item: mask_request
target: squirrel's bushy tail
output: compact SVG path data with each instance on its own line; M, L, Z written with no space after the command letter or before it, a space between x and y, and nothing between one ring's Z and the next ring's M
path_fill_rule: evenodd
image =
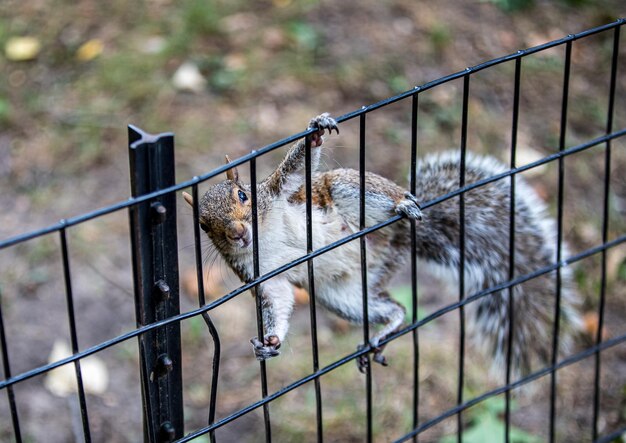
M513 331L511 344L513 373L527 374L534 367L533 362L550 363L552 359L555 316L557 299L560 305L557 351L565 351L571 342L574 331L580 328L576 294L571 283L570 268L560 268L560 289L557 289L556 274L554 270L513 286L513 313L509 313L509 288L488 294L467 305L473 341L487 347L497 366L504 366L507 360L509 330ZM511 181L510 176L464 193L465 267L465 286L468 296L493 288L509 280ZM544 204L529 185L518 174L514 201L515 221L514 278L532 275L540 269L554 265L557 257L556 226L553 219L548 215ZM417 254L424 261L443 267L450 276L458 277L460 250L460 212L459 197L454 197L422 210L423 218L417 225ZM459 188L460 164L458 151L425 157L418 165L416 177L416 199L424 204ZM484 157L468 154L466 158L465 183L469 184L504 172L508 169L492 157ZM561 245L563 258L567 256L565 245Z
M486 348L493 357L494 365L501 374L506 366L509 346L509 334L512 329L511 352L511 370L513 375L524 375L552 363L553 353L557 297L556 272L554 271L512 287L512 291L507 289L490 294L476 301L471 323L473 340ZM557 353L567 353L571 351L573 337L580 329L581 323L576 304L576 293L571 287L568 269L562 268L561 275L559 321L557 335ZM508 312L512 295L514 301L512 312Z

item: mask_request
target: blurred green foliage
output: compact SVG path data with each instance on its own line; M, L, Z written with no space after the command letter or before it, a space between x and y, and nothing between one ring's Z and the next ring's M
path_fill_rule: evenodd
M463 430L462 435L463 441L467 443L499 443L504 441L505 429L505 424L501 417L505 409L505 400L501 397L492 397L479 404L477 407L471 409L468 415L470 418L470 424ZM511 443L541 443L542 439L511 425L509 437ZM457 441L457 435L451 435L440 439L439 443L453 443ZM511 401L511 409L515 409L515 403Z

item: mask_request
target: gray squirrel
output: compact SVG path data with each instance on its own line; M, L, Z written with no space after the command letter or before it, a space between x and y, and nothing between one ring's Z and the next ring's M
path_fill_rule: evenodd
M365 178L366 226L373 226L399 214L402 219L366 236L367 250L368 315L370 323L383 326L370 338L374 361L386 365L380 342L401 327L405 317L405 308L390 296L387 288L393 275L411 256L410 223L416 223L417 240L416 253L420 260L443 275L458 280L459 259L459 198L449 199L421 211L418 202L425 202L458 189L460 172L459 154L453 152L425 157L417 165L415 196L386 178L367 171ZM260 275L264 274L307 254L304 177L306 143L302 139L292 146L276 170L257 186ZM465 288L468 295L508 280L510 181L506 178L465 192ZM227 180L209 187L199 203L199 223L226 262L243 282L253 281L252 219L250 186L240 181L237 168L227 170ZM528 374L533 361L550 362L556 286L554 271L513 287L514 321L512 345L512 368L515 373ZM350 169L336 169L325 172L314 172L312 176L312 229L314 250L359 231L360 217L360 172ZM359 241L351 241L314 259L316 300L331 312L354 323L364 322ZM515 212L515 276L525 275L556 260L555 222L546 215L543 203L521 177L517 176ZM294 302L293 286L308 288L307 266L303 263L259 284L265 336L251 339L256 357L261 360L277 356L287 333ZM497 366L505 363L507 353L509 328L508 289L481 298L467 305L473 340L489 349ZM574 331L581 327L569 269L563 267L560 320L560 348L566 348ZM312 170L317 170L325 131L339 130L334 119L325 112L309 122ZM493 158L468 154L466 158L466 184L506 171L506 167ZM360 358L356 362L362 372L367 364L367 358ZM184 199L193 206L192 196L183 192Z

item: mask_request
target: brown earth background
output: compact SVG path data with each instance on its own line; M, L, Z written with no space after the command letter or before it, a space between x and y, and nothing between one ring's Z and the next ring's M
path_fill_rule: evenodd
M129 198L126 125L133 123L150 132L176 132L176 169L179 182L219 167L225 153L233 158L304 129L311 116L326 111L338 116L469 66L625 17L626 6L621 0L506 0L417 2L408 0L319 1L267 0L253 2L216 0L92 1L2 0L0 8L0 241ZM70 343L58 234L0 250L0 299L13 375L47 364L55 343ZM79 345L83 349L135 328L127 212L121 211L71 228L68 232ZM91 387L87 399L94 442L133 442L142 441L141 402L136 341L131 340L99 353L96 367L109 378L106 387ZM523 59L517 163L522 164L558 150L564 57L563 46ZM566 146L572 146L605 134L613 33L604 33L573 44ZM217 414L220 418L260 398L258 366L247 340L256 334L254 302L245 294L211 312L223 342ZM602 243L604 144L565 160L564 235L572 254ZM472 76L469 106L468 149L507 160L510 147L514 65L507 63ZM63 388L50 388L52 374L18 384L14 389L25 442L81 441L80 418L71 373ZM458 316L455 311L420 329L420 418L427 420L456 405ZM388 346L389 368L374 368L374 440L391 441L412 429L412 345L409 335ZM324 436L330 442L363 441L365 430L365 381L352 363L322 377ZM367 168L406 186L410 143L410 102L405 100L368 115ZM186 432L206 425L210 390L212 343L200 317L182 322ZM559 371L556 428L558 441L591 441L594 359L588 359ZM460 146L462 81L454 81L420 95L418 130L419 155ZM312 371L307 294L302 294L282 356L267 363L271 393ZM270 406L274 441L315 441L315 395L309 384L274 401ZM607 434L626 425L626 346L622 344L602 353L600 433ZM543 378L516 396L512 418L521 441L546 441L549 427L549 383ZM626 332L626 245L609 251L605 338ZM319 310L319 335L322 367L353 351L361 338L361 330ZM181 202L178 212L182 310L197 308L191 211ZM614 140L611 179L610 239L623 235L626 225L626 141ZM573 266L576 283L583 300L590 337L594 334L600 282L600 260L596 255ZM327 144L324 167L358 167L358 121L351 120ZM488 374L483 354L469 346L466 367L466 400L499 385L502 377ZM493 401L465 412L467 441L488 441L470 432L502 430L501 405ZM218 442L255 442L264 440L262 413L255 411L217 431ZM420 315L453 302L456 295L423 269L419 276ZM214 300L239 284L205 244L208 296ZM621 32L614 130L626 128L626 31ZM557 164L524 175L556 214ZM438 442L457 431L454 417L423 433L419 441ZM10 415L4 392L0 394L0 441L14 441ZM394 284L394 296L406 302L410 275L404 271ZM284 153L283 148L259 160L260 176L271 170ZM31 46L18 57L8 49L16 37L30 37ZM194 73L180 81L183 64Z

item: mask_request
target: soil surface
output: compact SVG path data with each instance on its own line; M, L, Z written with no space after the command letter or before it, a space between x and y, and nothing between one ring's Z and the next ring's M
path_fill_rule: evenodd
M626 17L623 1L559 0L508 0L415 2L408 0L326 2L281 0L254 2L211 0L129 2L2 0L0 12L0 150L0 242L128 198L127 124L135 124L153 133L175 131L178 182L221 166L224 153L235 158L304 129L310 117L325 111L338 116L482 62ZM63 358L52 350L70 346L70 332L59 233L53 233L0 250L0 304L12 376ZM127 210L122 210L67 229L71 279L79 349L84 349L136 328ZM137 340L128 340L81 362L93 442L135 442L143 440ZM516 160L519 166L559 150L565 51L564 45L522 59ZM564 147L575 146L606 134L613 31L573 42ZM259 367L247 341L256 334L254 301L245 293L211 312L222 341L217 408L218 420L260 399ZM24 441L66 442L83 440L74 369L71 365L15 385L14 393ZM563 231L568 254L576 254L603 243L605 143L564 160ZM467 149L510 161L515 63L508 62L472 75L469 89ZM456 310L419 329L419 416L422 424L457 404L459 319ZM412 429L413 345L409 334L386 348L390 366L373 368L373 433L376 441L393 441ZM367 168L407 186L411 140L411 101L404 100L367 115ZM366 430L364 379L351 361L321 378L325 441L363 441ZM557 372L555 441L592 441L595 361L592 356ZM182 322L185 432L207 426L214 347L202 318ZM419 94L418 155L460 146L464 81L455 80ZM313 370L307 293L300 293L289 337L280 357L267 362L271 393L309 374ZM622 343L601 353L599 434L606 435L626 426L626 345ZM316 441L315 395L311 382L270 404L274 441ZM532 383L515 395L511 420L522 441L547 441L550 430L550 376ZM606 251L605 340L626 334L626 245ZM572 265L587 330L571 352L580 351L595 342L602 277L601 256L597 254ZM318 324L321 368L354 351L363 331L319 309ZM623 137L611 143L609 241L626 233L626 142ZM191 212L179 197L178 216L182 311L198 307ZM357 118L340 125L341 134L328 139L323 168L358 167L359 125ZM465 370L465 401L501 385L503 372L490 370L484 355L468 341ZM206 241L203 245L207 292L212 301L240 285ZM456 293L424 268L419 271L420 316L456 301ZM219 429L215 436L222 442L264 441L263 413L258 409ZM626 129L626 31L621 29L612 130ZM554 163L523 174L557 216L558 165ZM501 410L481 403L463 414L467 436L490 416L502 430ZM419 440L436 442L457 432L455 416L422 433ZM0 441L15 441L8 401L0 400ZM407 269L398 275L392 291L397 299L406 299L411 276ZM279 149L258 160L261 177L275 166L286 150ZM36 42L16 55L8 49L16 37L30 37Z

